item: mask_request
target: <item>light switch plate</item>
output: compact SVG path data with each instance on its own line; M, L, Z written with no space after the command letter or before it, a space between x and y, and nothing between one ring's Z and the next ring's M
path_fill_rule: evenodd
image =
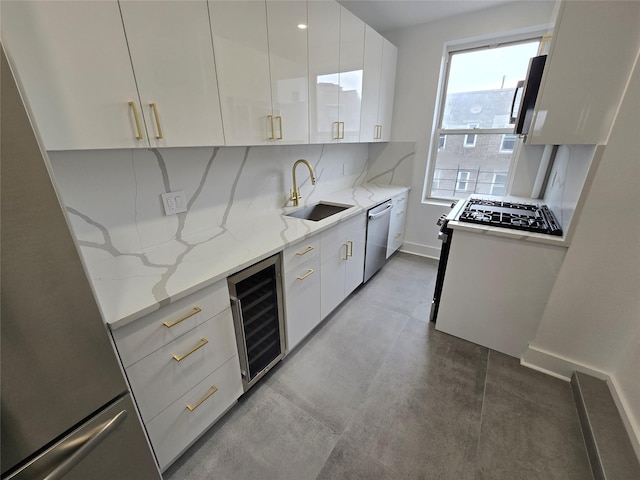
M171 215L187 211L186 197L183 191L178 191L174 192L170 192L161 194L163 204L165 211L165 215Z

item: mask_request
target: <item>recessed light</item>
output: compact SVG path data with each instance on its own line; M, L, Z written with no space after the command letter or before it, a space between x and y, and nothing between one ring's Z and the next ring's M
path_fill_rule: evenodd
M300 29L306 29L309 27L305 24L299 24L296 26Z

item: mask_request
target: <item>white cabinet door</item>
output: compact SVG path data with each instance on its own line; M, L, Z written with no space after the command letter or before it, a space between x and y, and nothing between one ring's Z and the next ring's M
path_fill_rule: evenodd
M365 33L363 87L360 140L362 142L374 142L389 141L390 137L392 111L394 97L397 56L397 48L366 24Z
M363 281L365 252L366 226L366 216L362 214L322 233L321 238L321 314L323 319L328 315Z
M364 35L365 23L343 7L341 7L340 24L340 62L339 93L339 118L340 128L339 137L341 142L358 142L360 137L360 122L364 61Z
M207 6L206 0L194 1L154 1L136 2L126 1L120 3L126 34L139 92L150 144L157 147L224 145L221 115Z
M380 34L367 25L365 28L365 38L363 84L360 142L372 142L377 141L379 129L378 117L383 57L383 47L384 39Z
M564 1L561 6L553 37L551 49L545 68L541 90L536 103L535 116L526 142L532 144L605 144L640 45L640 2L590 1L586 2Z
M392 118L395 90L395 86L397 63L397 47L389 42L388 40L384 39L383 44L383 55L379 102L378 111L378 120L379 124L378 141L387 142L390 140Z
M320 256L317 255L307 261L285 272L285 287L287 334L287 347L290 352L295 347L321 322L321 306L320 302L321 282L321 275Z
M361 107L364 55L364 23L347 10L334 2L309 2L309 55L310 143L358 142L360 135L360 111Z
M400 195L392 198L392 209L390 215L390 222L387 246L386 258L388 258L397 250L401 247L404 239L404 235L406 220L406 213L408 197L408 193L404 193Z
M338 124L340 57L340 6L337 2L321 1L309 1L308 6L308 25L309 97L310 110L309 117L310 143L331 143L337 141L338 134L337 130Z
M148 145L142 121L138 94L130 61L118 3L114 0L99 2L67 1L52 2L10 1L2 2L2 42L14 67L46 149L51 150L127 148ZM128 103L133 101L138 113L142 139L138 139L133 109Z
M363 283L364 271L365 254L366 226L367 218L364 214L350 221L343 226L346 242L349 247L348 260L345 266L345 280L344 299Z
M217 1L209 1L209 9L214 51L218 76L218 83L226 143L231 146L238 145L262 145L271 143L275 133L272 129L272 107L267 30L266 7L264 0L230 1Z
M267 0L268 39L271 83L271 97L273 104L274 137L277 143L294 144L309 144L308 98L307 29L298 27L307 24L307 2L303 0Z

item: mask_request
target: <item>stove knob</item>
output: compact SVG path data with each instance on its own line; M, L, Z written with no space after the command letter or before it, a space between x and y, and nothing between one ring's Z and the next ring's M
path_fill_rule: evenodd
M446 215L442 214L438 219L436 223L437 223L437 226L442 226L443 223L446 218Z
M451 203L451 208L455 207L455 206L458 202L458 200L454 201Z

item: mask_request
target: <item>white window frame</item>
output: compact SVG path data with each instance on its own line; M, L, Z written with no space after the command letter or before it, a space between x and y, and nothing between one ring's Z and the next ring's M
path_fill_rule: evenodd
M484 49L488 47L499 46L511 43L523 43L537 40L542 41L542 37L549 33L547 29L533 28L523 30L519 33L508 34L502 37L488 37L470 42L464 40L445 43L444 47L436 103L434 111L433 128L427 163L426 174L423 184L423 203L439 202L443 200L449 200L453 198L437 197L431 197L431 187L436 166L436 160L439 149L439 136L467 134L513 134L513 127L501 129L493 128L475 128L472 132L467 129L445 129L441 127L445 104L445 100L451 55L460 52L476 49ZM506 175L510 176L513 165L513 157Z
M504 188L506 192L506 190L508 179L508 174L507 172L499 173L501 172L497 172L493 174L493 178L491 187L490 192L491 195L497 195L494 191L497 182L496 181L498 176L504 176L504 186L500 188Z
M474 132L472 133L468 133L464 136L463 145L464 148L472 148L476 146L477 136L478 135ZM475 123L473 124L468 124L468 128L475 131L479 129L479 124ZM469 140L472 135L473 141L469 143Z
M512 153L515 149L515 148L517 141L517 135L512 133L513 134L503 134L500 146L499 152L502 153ZM512 148L510 149L505 149L504 146L505 139L509 136L513 137L513 141L514 143Z
M457 172L456 183L456 191L461 191L465 192L468 191L468 185L470 181L471 172L467 170L461 170ZM460 186L464 183L464 187Z

